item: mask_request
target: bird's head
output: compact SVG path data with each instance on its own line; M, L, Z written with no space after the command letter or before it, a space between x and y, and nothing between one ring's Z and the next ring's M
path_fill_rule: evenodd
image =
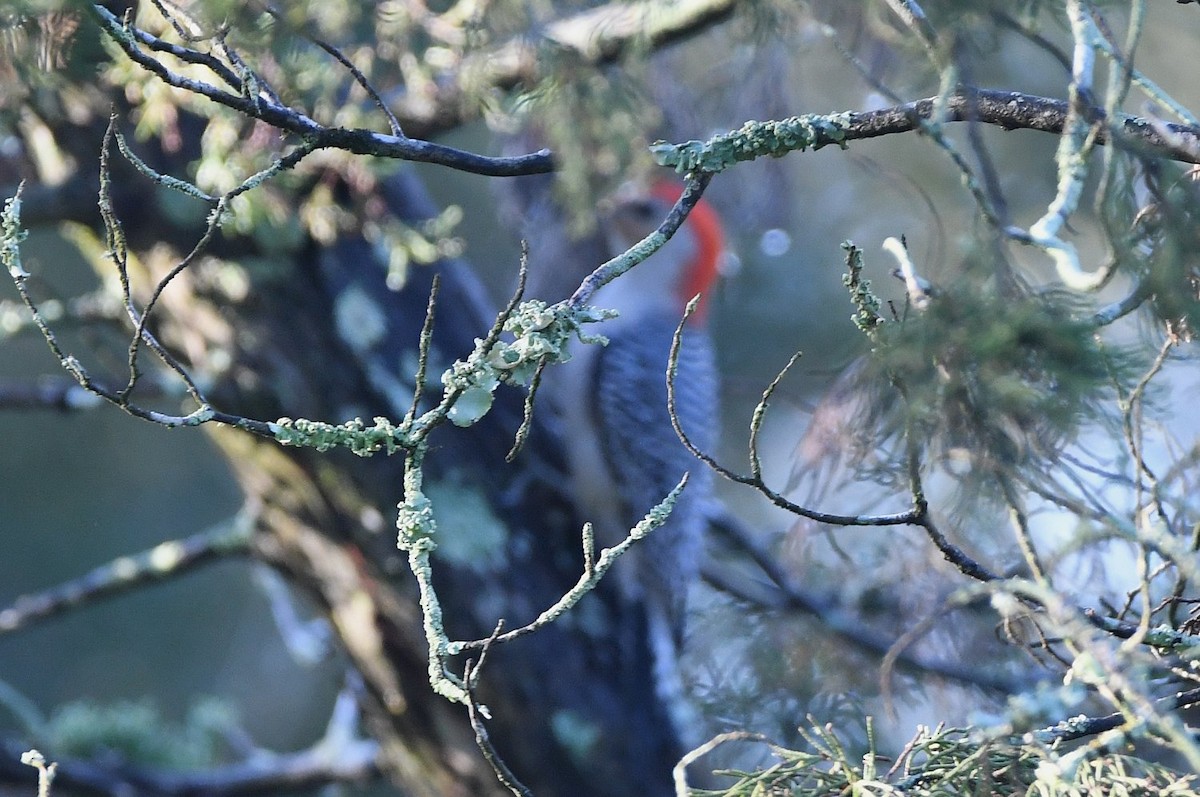
M707 296L719 273L719 265L724 252L724 233L717 212L702 198L693 209L685 223L666 245L645 262L607 287L598 303L605 306L613 306L624 315L647 308L681 314L687 302L699 293L703 296L692 319L693 323L703 322L707 309ZM617 197L605 226L610 249L616 254L626 250L658 227L682 193L682 184L669 180L658 180L648 190L628 191ZM618 296L625 301L613 302Z

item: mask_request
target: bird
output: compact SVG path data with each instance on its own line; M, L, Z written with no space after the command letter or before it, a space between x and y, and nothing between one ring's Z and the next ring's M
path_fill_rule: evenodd
M688 482L666 523L632 547L612 569L625 604L640 607L652 660L655 691L680 735L694 735L695 715L688 703L677 666L686 630L688 591L700 572L713 478L711 471L691 453L675 433L668 410L667 371L672 340L682 321L687 303L698 293L702 298L684 326L674 382L676 418L695 447L710 452L717 438L718 380L712 340L708 330L708 294L718 276L725 238L717 212L702 199L678 232L657 253L598 291L591 304L620 313L595 330L608 340L604 345L574 345L571 360L547 373L544 387L558 419L569 475L569 489L583 516L593 524L597 543L614 546L688 474ZM600 238L609 257L620 254L658 226L682 192L679 183L659 180L645 189L623 189L600 221Z

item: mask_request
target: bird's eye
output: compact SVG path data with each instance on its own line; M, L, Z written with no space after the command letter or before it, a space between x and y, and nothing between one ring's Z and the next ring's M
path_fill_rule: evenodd
M636 200L628 203L627 208L629 213L638 220L647 222L656 220L658 215L658 209L657 204L649 200Z

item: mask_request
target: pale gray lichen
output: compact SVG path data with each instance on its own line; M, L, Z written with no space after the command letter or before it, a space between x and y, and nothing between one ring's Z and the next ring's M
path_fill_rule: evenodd
M602 337L585 335L581 330L582 325L614 317L616 312L587 306L573 307L566 302L550 305L538 300L522 302L505 321L503 329L515 337L510 341L498 340L485 352L483 340L477 338L475 351L464 361L456 362L442 374L442 382L447 391L457 391L459 395L449 414L449 419L458 426L468 426L478 421L491 407L494 393L501 382L522 386L528 386L541 365L565 362L570 359L569 346L576 337L584 342L602 342Z
M29 276L21 264L20 251L20 245L27 236L27 232L20 227L20 217L22 184L18 189L15 195L5 202L0 225L0 258L14 279L23 279Z
M425 492L432 504L434 521L439 531L438 558L459 567L481 573L502 569L507 559L506 550L508 530L505 524L495 513L480 489L458 478L429 482Z
M430 552L437 547L433 538L437 529L431 502L424 493L419 492L411 495L398 505L397 527L398 533L398 548L411 551L416 550Z
M276 440L284 445L310 447L323 452L335 447L346 447L359 456L368 456L383 450L390 454L401 448L407 448L412 444L407 438L406 429L396 426L385 417L374 417L374 426L367 427L360 417L337 425L305 419L293 419L284 417L269 426Z
M494 392L500 383L495 367L489 364L479 351L478 344L482 342L477 340L477 350L465 361L457 361L442 374L442 383L447 393L455 392L459 394L453 406L449 409L448 416L451 422L460 427L470 426L482 418L491 409Z
M847 273L842 276L843 285L849 290L851 299L856 311L850 318L863 333L872 334L883 322L880 299L871 291L871 281L862 278L863 262L861 250L848 241L843 243L842 247L846 254Z
M832 144L846 149L846 131L852 116L847 112L827 115L802 115L774 121L748 121L737 130L715 136L704 142L694 140L676 144L658 141L649 148L659 164L674 168L677 173L684 174L691 172L717 173L741 161L753 160L764 156L779 157L793 151L814 150Z
M503 329L516 337L512 342L502 343L493 351L492 360L502 371L504 380L511 383L528 385L540 362L561 363L570 359L569 346L577 338L586 343L601 341L603 337L586 335L582 330L584 324L594 323L616 317L615 311L588 306L572 307L566 302L548 306L544 301L534 300L522 303L506 322Z
M388 334L388 320L384 310L361 286L352 284L339 293L334 302L333 313L338 336L356 353L361 354L368 352L380 343Z
M444 628L440 603L432 582L431 553L438 547L435 539L436 525L430 501L423 491L423 474L422 470L423 446L410 455L404 474L404 500L399 504L396 525L398 533L397 547L408 553L409 565L418 585L424 630L428 647L427 673L431 687L436 693L454 702L469 704L469 696L461 680L447 669L450 643Z

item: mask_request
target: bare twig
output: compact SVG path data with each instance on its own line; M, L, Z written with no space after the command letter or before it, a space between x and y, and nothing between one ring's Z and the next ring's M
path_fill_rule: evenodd
M132 38L152 51L170 55L185 63L205 67L211 71L232 89L241 93L244 89L243 79L225 63L215 56L169 42L130 25L125 29ZM194 33L183 32L175 18L169 14L164 13L164 18L174 26L185 41L195 42L199 39ZM156 3L160 10L165 11L161 4Z
M944 65L945 54L937 33L920 5L914 0L887 0L887 4L891 7L893 11L917 36L923 44L932 63L938 66Z
M514 442L505 458L506 462L512 462L520 452L532 428L534 407L537 393L540 387L544 371L548 364L547 360L543 359L538 364L527 391L523 407L522 421L514 436ZM528 279L528 266L529 254L527 241L522 240L517 282L516 288L510 300L510 307L515 308L517 304L524 296Z
M485 708L476 701L474 692L488 653L491 647L501 635L504 623L502 619L497 624L492 634L481 648L478 661L468 661L464 669L464 680L467 690L467 710L477 745L492 768L499 782L516 797L532 797L532 792L514 774L492 744L483 721L488 715Z
M755 741L769 743L769 739L762 734L744 731L733 731L720 734L684 755L673 769L673 779L676 797L688 797L691 793L687 781L687 767L724 744L734 741Z
M751 487L756 490L778 507L798 516L830 525L851 526L869 526L920 525L921 512L915 507L903 512L884 515L843 515L820 512L796 504L774 490L761 479L761 469L758 474L743 475L724 466L710 454L699 449L679 423L676 407L676 375L684 325L698 305L694 298L676 330L670 353L667 375L668 409L672 424L676 434L689 452L716 473L733 482ZM755 412L756 421L752 420L751 439L753 439L765 413L765 401L778 383L778 377L768 389ZM795 356L788 362L788 367L797 360Z
M380 94L367 78L350 60L342 51L317 36L304 32L305 37L336 60L349 71L355 80L371 98L376 105L387 118L392 135L398 138L406 138L399 120L384 101ZM278 10L268 4L264 9L273 17L280 21L283 17Z
M1016 540L1032 578L1045 586L1049 586L1047 571L1036 548L1029 524L1028 516L1016 491L1010 481L1003 475L998 475L996 480L1008 509Z
M427 305L424 322L419 336L418 357L418 364L414 380L414 390L412 402L405 416L405 423L411 425L415 420L424 391L429 358L432 342L433 328L440 285L440 274L434 276Z
M104 226L107 249L106 255L116 266L124 309L135 330L130 343L128 360L129 374L127 385L117 393L117 406L125 406L138 378L137 351L143 342L182 380L193 400L203 407L207 402L192 377L173 355L165 349L145 326L145 316L137 310L134 304L128 270L128 253L123 229L113 207L111 192L111 173L109 161L116 125L116 116L111 114L100 151L100 176L99 207ZM30 311L37 315L37 308L26 298Z
M92 10L102 28L131 59L172 86L200 96L279 129L299 136L311 150L335 148L351 153L430 163L486 176L510 176L550 172L555 167L549 150L512 157L489 157L434 143L366 130L325 126L303 113L283 105L264 92L247 97L244 81L236 83L243 93L232 93L207 82L185 77L171 70L154 56L141 49L140 45L147 34L139 35L131 24L124 22L102 5L92 5Z
M53 329L42 315L27 286L29 274L21 264L20 245L24 233L20 225L20 208L21 186L16 194L5 203L2 220L3 228L0 255L22 300L31 314L33 321L62 367L86 390L116 405L129 414L169 428L195 426L215 421L273 438L274 432L271 424L217 411L204 403L190 414L182 416L171 415L130 404L122 392L113 390L94 380L79 360L66 352ZM119 225L113 228L119 236Z
M450 642L446 647L448 655L453 655L470 650L478 650L489 644L508 642L531 633L555 621L594 589L609 568L633 545L660 527L667 519L677 499L687 483L686 474L672 491L639 522L628 533L620 543L603 549L597 558L594 548L594 539L591 524L585 524L582 534L584 557L584 571L574 586L534 620L526 625L499 635L492 639Z

